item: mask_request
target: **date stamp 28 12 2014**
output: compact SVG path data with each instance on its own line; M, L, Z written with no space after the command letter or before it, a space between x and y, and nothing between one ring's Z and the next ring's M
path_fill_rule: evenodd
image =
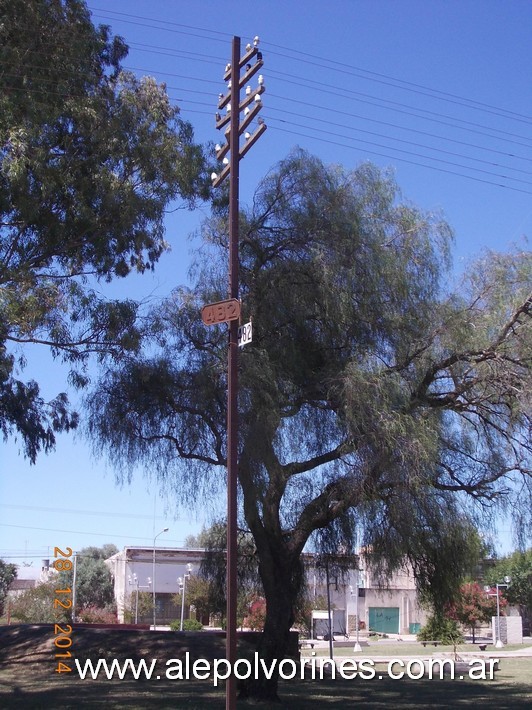
M54 655L56 664L55 671L56 673L72 672L72 667L66 661L72 657L72 625L68 623L54 623ZM55 570L59 572L72 570L73 564L71 560L74 551L68 546L65 553L60 547L54 547L54 561L52 564ZM67 610L72 609L73 604L71 587L67 587L63 589L54 589L55 596L53 602L54 610L58 613L63 610Z

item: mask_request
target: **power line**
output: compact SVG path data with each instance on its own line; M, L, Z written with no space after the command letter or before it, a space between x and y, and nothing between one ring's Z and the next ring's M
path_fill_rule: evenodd
M281 57L345 74L349 74L366 80L387 85L407 91L488 113L513 120L529 123L532 121L532 117L455 94L394 77L306 52L265 41L262 45L293 53L289 55L278 52L268 52L272 56L277 56ZM119 19L125 22L122 18L130 18L163 24L162 28L157 26L153 29L163 29L193 37L224 42L231 34L202 27L193 26L150 17L141 16L100 8L92 8L88 7L94 11L119 16L118 18L111 17L107 19ZM204 33L218 35L226 39L221 39L210 37ZM142 26L150 26L143 23L133 22ZM170 29L169 26L181 29ZM193 33L184 30L193 30ZM203 33L197 36L196 32ZM362 74L371 75L367 77Z
M457 171L440 168L411 160L394 156L387 154L365 149L366 153L395 160L417 166L426 168L440 172L457 176L493 186L524 194L532 194L532 191L528 191L500 183L491 181L457 172ZM332 140L304 134L298 131L292 131L287 129L273 126L272 129L286 133L315 140L334 145L355 150L358 147L349 145Z
M356 67L326 58L320 57L296 50L265 42L265 46L278 47L286 51L293 51L296 55L299 54L319 60L317 63L295 57L277 53L278 56L307 63L312 65L365 79L415 93L421 94L434 99L445 101L488 113L513 120L529 123L532 121L532 117L524 115L467 98L410 82ZM367 73L382 79L372 79L353 73L357 71ZM336 69L323 63L323 61L343 68ZM391 82L408 85L404 87Z
M35 530L47 532L69 534L74 534L105 537L109 539L117 538L121 538L129 540L144 540L142 541L153 539L150 535L141 536L127 535L111 533L102 533L90 531L70 530L66 530L54 528L49 528L10 524L0 523L0 527L16 528L26 530Z
M370 154L410 163L417 166L467 178L504 188L529 194L529 192L496 181L499 178L527 185L532 184L525 180L506 174L501 174L500 170L525 175L531 175L529 171L509 165L501 165L497 162L466 154L418 143L396 136L363 129L311 115L308 111L304 113L299 113L270 106L269 111L275 112L280 110L299 119L303 118L309 121L356 131L357 135L362 134L373 136L382 139L389 144L386 145L344 135L299 122L281 121L284 125L299 128L298 132L286 130L283 132L295 134L302 138L308 138L343 146L354 149L353 145L347 146L331 139L339 138L354 143L371 146L416 158L440 163L481 175L491 176L495 181L486 180L459 172L455 170L445 170L425 163L412 160L406 160L397 156L364 149ZM449 128L463 130L486 137L493 141L503 141L519 145L520 147L531 148L532 144L520 143L505 136L510 136L525 141L531 140L526 137L467 121L457 117L444 116L454 123L449 123L433 116L441 117L443 114L436 114L425 109L419 109L387 99L378 99L379 103L373 101L376 97L349 89L319 82L302 76L295 82L284 73L271 70L271 75L280 77L286 83L295 83L301 88L301 82L307 83L303 87L315 92L331 94L352 101L373 105L382 110L391 110L409 115L421 120L434 121ZM474 150L481 150L491 154L503 155L507 158L529 161L532 159L506 151L481 145L475 145L442 135L436 134L374 118L335 109L334 114L348 116L351 120L355 119L379 124L402 131L407 131L415 135L421 135L465 146ZM444 92L390 77L339 62L335 62L306 53L272 44L271 46L289 51L298 56L298 61L313 67L318 61L320 66L328 70L346 74L363 71L379 78L402 83L424 91L434 91L444 96ZM172 30L191 37L197 37L200 32L202 39L220 41L219 36L228 37L229 34L188 25L112 11L103 10L103 12L135 20L135 24L141 24L136 20L144 20L157 23L164 23L165 27L155 26L155 30L166 29L168 25ZM200 55L195 52L190 52L153 45L139 43L140 51L169 52L173 56L184 57L195 64L200 61L213 63L215 59L205 59L204 54ZM324 111L329 116L331 112L330 106L321 106L310 101L304 101L277 95L269 94L274 99L278 99L283 107L287 102L318 111ZM204 84L219 86L219 82L201 77L168 72L158 69L154 73L161 76L168 76L193 82L193 85ZM209 106L206 102L192 100L182 97L170 100L179 102L179 108L187 107L188 111L200 115L207 115L207 112L188 108L190 106ZM487 170L471 165L465 165L441 158L436 155L455 157L469 162L491 166L495 170ZM198 90L193 88L175 87L167 87L168 89L188 94L196 94L200 96L211 96L210 92ZM413 151L409 151L399 147L393 143L405 145L415 145L431 152L435 155L426 155ZM12 90L30 91L36 93L69 96L60 92L44 91L40 88L22 89L18 87L8 87ZM123 68L137 72L150 72L150 70L135 66L125 66ZM303 133L300 129L311 130L319 135L313 137ZM449 94L452 99L451 103L456 103L455 99L462 101L463 97ZM492 113L495 107L474 102L489 109L488 113ZM471 109L469 99L464 99L465 103L458 104ZM513 118L498 112L497 117L508 118ZM484 133L477 128L485 129L493 133ZM287 56L274 51L273 53L282 57ZM456 122L465 124L463 126L456 125ZM484 110L477 106L475 110ZM443 100L440 96L436 96L439 100ZM71 97L76 98L72 93ZM100 7L95 10L100 11ZM492 135L496 133L501 135Z
M68 514L85 515L104 517L139 519L153 520L154 516L150 515L123 513L112 511L103 511L83 510L68 508L69 509L61 508L35 506L12 504L0 504L0 507L5 508L22 510L48 512L56 513L59 512L63 514L68 513ZM156 516L156 519L163 520L165 516Z
M476 162L525 174L526 175L532 175L532 171L528 171L510 166L497 164L491 161L466 155L462 153L458 153L408 140L372 131L361 129L357 127L356 130L357 134L361 133L401 143L431 150L435 152L462 158ZM333 122L328 119L323 119L307 115L304 118L331 126L352 130L352 126L344 124ZM301 114L283 109L270 108L267 113L269 117L269 111L276 111L280 112L284 115L292 115L301 118ZM329 130L323 133L330 134ZM312 128L312 130L321 130L317 129ZM330 135L338 135L332 133ZM347 138L351 137L343 136Z
M281 76L284 82L301 86L301 81L312 83L328 87L318 89L318 91L351 100L353 100L387 110L392 110L424 120L430 121L457 128L462 127L440 120L443 118L476 127L478 129L484 129L522 140L532 141L532 138L518 134L515 134L480 124L463 120L459 118L430 111L387 99L382 99L371 95L345 88L326 85L321 82L300 77L298 82L290 79L282 72L277 72L273 69L269 74ZM493 136L482 131L471 131L480 135L486 135L491 138L497 138L497 136ZM430 118L420 115L423 113L438 117L438 119ZM388 103L393 107L383 106L382 102ZM368 101L367 98L376 100L374 101ZM359 97L366 97L364 100ZM354 97L350 99L350 94ZM462 130L472 130L463 128ZM518 145L524 145L519 142ZM524 147L532 147L532 145Z

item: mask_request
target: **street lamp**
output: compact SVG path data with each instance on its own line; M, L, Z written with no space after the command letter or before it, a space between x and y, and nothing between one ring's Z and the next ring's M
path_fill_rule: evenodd
M504 579L504 583L495 583L496 590L495 594L497 603L497 630L495 648L502 648L504 645L501 639L500 634L500 603L499 588L503 587L507 588L511 582L511 578L507 575ZM486 592L489 596L495 595L491 591L491 587L488 586L484 588Z
M139 585L139 581L136 572L131 576L130 574L128 577L128 582L130 585L134 585L135 591L135 624L139 623L138 622L138 605L139 589L149 589L151 585L151 579L149 576L147 579L147 585L143 586Z
M155 535L153 542L153 567L152 571L153 591L153 630L156 631L156 550L155 546L156 544L156 540L162 533L168 532L169 528L165 526L165 528Z
M178 578L178 582L180 587L180 591L182 595L181 609L180 631L183 631L184 617L184 609L186 586L186 580L190 578L192 569L192 565L189 563L187 566L187 572L183 576Z
M360 574L364 571L356 567L355 571L356 575L356 596L355 605L356 627L356 640L355 645L353 649L354 652L359 652L362 650L359 641L359 629L360 625L359 618L359 596L360 578ZM353 595L353 589L351 586L350 589L351 595Z

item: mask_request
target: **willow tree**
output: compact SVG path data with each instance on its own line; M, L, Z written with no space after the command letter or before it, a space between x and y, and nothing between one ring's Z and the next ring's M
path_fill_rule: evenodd
M116 356L139 345L135 322L138 307L131 301L107 301L98 294L99 282L152 268L167 246L164 236L164 215L171 200L185 204L206 193L203 150L194 144L191 126L180 118L178 109L170 104L165 88L150 78L138 79L121 68L128 47L105 26L95 27L82 0L0 0L0 271L0 432L6 437L19 434L26 454L33 463L39 451L54 447L56 432L77 426L77 414L70 409L65 393L45 402L37 382L24 380L22 373L28 346L38 344L72 365L71 381L84 384L83 365L91 354Z
M253 536L268 608L261 652L268 661L283 656L302 578L301 551L322 530L347 543L357 527L375 554L392 565L411 559L421 590L448 597L450 577L459 578L464 521L476 510L515 498L524 512L530 491L531 261L530 253L486 254L473 266L454 294L448 289L451 231L445 221L403 202L393 179L367 163L350 172L297 151L277 166L260 184L251 207L241 215L240 244L243 320L253 319L253 342L240 352L240 433L238 470L242 516ZM198 258L191 288L182 288L153 312L145 357L125 360L106 372L91 400L91 435L126 475L139 462L174 489L176 496L203 505L223 482L226 463L226 326L205 328L199 317L201 305L226 297L227 219L220 211L204 226L205 250ZM257 695L275 696L276 680L253 689Z

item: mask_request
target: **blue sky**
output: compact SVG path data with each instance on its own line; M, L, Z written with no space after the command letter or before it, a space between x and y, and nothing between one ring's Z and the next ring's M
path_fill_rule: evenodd
M197 141L218 141L214 120L218 94L224 90L223 70L230 57L233 34L242 37L242 46L259 34L264 61L263 115L269 129L241 163L241 202L250 200L259 179L297 144L329 163L340 163L349 168L368 160L393 172L406 198L425 209L442 213L455 230L455 276L466 270L469 260L485 248L503 250L532 233L532 47L530 40L532 5L528 0L348 0L245 3L238 0L92 0L89 4L95 23L109 24L131 47L124 65L139 75L148 74L167 84L169 96L194 127ZM2 448L2 481L0 485L0 556L30 566L19 574L29 576L57 546L81 547L106 543L151 545L155 534L167 526L171 529L157 539L159 545L177 545L209 519L203 511L172 510L149 477L149 472L134 471L132 484L119 487L105 461L95 460L87 443L79 436L62 436L55 453L41 456L34 467L24 460L14 439ZM186 281L193 241L188 239L206 213L206 208L190 213L178 209L168 216L167 236L173 250L164 256L153 275L114 283L109 293L155 299ZM28 374L38 379L49 397L66 388L66 372L43 351L28 350ZM499 553L510 549L509 521L500 526ZM222 505L208 513L224 513Z

